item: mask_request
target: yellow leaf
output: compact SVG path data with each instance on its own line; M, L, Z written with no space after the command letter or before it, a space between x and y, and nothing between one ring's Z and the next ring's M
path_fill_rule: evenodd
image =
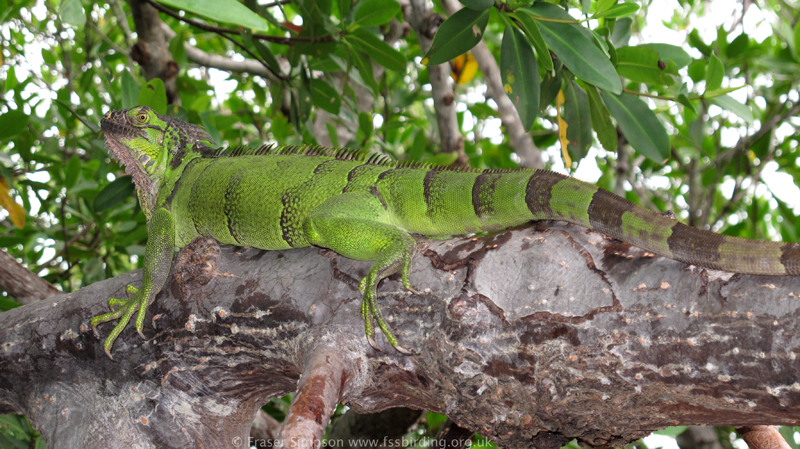
M9 218L17 228L22 229L25 223L25 210L21 205L15 202L9 194L9 185L5 178L0 178L0 206L8 211L9 215Z
M479 68L477 62L471 52L467 52L457 57L450 61L451 71L451 75L456 83L460 85L466 84L474 78Z
M563 91L559 90L556 99L556 103L557 117L559 140L561 144L562 156L566 168L570 168L572 162L568 152L568 145L567 130L568 124L563 119L561 115L561 108L565 102L565 97Z

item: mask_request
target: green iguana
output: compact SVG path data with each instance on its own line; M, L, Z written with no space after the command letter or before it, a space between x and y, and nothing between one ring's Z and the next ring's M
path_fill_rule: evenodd
M378 281L399 271L405 288L410 289L409 270L416 243L411 233L435 238L479 232L497 231L535 220L562 220L590 228L662 256L710 269L752 274L800 275L800 243L764 242L724 236L693 228L639 206L595 186L550 171L529 169L503 170L456 169L392 162L382 156L307 146L263 146L254 150L222 150L213 148L208 134L197 126L159 114L144 106L106 113L100 123L112 155L119 159L133 179L149 226L141 289L127 285L128 299L108 299L111 312L92 318L91 327L120 318L103 345L109 357L114 342L137 311L136 328L142 334L147 308L164 285L170 271L175 247L183 247L199 236L209 236L224 244L276 250L316 245L353 259L375 261L358 287L364 292L361 307L367 338L374 347L373 317L392 345L404 353L383 318L376 302Z

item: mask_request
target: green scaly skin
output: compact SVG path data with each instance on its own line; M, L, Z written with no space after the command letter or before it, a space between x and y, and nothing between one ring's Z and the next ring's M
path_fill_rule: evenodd
M158 114L146 106L107 113L100 122L108 145L134 179L142 208L149 219L142 288L127 286L128 299L109 298L110 313L94 317L90 326L120 319L103 344L107 354L134 314L136 331L142 333L147 307L166 283L175 247L181 248L199 236L209 236L224 244L276 250L313 245L328 248L350 259L375 261L359 287L364 293L361 312L369 342L374 346L374 319L393 347L405 353L383 318L376 301L378 281L399 271L405 288L411 289L408 275L416 244L410 233L436 238L473 233L497 231L535 220L558 219L594 229L661 256L710 269L765 275L800 275L800 244L757 241L723 236L684 225L667 216L650 211L595 186L547 170L465 170L398 164L379 156L313 147L262 147L256 150L221 151L213 149L208 135L199 127Z

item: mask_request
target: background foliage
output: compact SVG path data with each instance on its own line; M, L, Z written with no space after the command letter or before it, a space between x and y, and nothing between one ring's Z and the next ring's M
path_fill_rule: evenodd
M448 16L446 0L424 6L448 17L441 25L434 21L428 37L407 26L421 12L404 0L282 0L275 2L161 0L160 17L172 33L168 48L175 63L174 87L158 78L146 79L137 63L131 6L148 2L73 0L0 0L0 207L0 246L32 271L66 292L139 267L146 240L145 218L138 207L129 177L107 156L97 123L105 112L140 104L205 126L217 143L231 145L269 142L319 144L373 149L400 159L447 164L457 162L480 168L513 168L524 162L576 174L654 210L670 210L692 225L742 237L798 241L795 208L800 207L798 143L800 116L797 87L800 76L800 12L795 2L776 0L732 2L730 15L715 19L716 33L696 28L713 4L697 0L676 0L673 15L659 19L685 39L677 42L651 42L644 34L649 2L610 0L566 0L534 3L530 0L462 0L464 8ZM447 146L438 104L434 106L430 66L444 63L454 68L457 146ZM498 80L517 110L509 120L486 95L490 78L467 51L482 41L500 65ZM0 428L2 444L26 446L36 433L22 420L7 416ZM511 120L520 122L539 151L529 155L504 135ZM748 13L773 31L763 39L749 36ZM232 62L231 72L220 71L218 60L204 64L193 50ZM13 298L5 298L0 307L14 307ZM456 152L441 153L440 145Z

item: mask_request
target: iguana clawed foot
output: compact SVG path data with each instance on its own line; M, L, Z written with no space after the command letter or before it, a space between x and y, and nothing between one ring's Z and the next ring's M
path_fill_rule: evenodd
M145 295L132 285L128 285L126 288L127 299L109 298L108 303L111 312L93 317L90 321L90 325L95 335L100 338L97 328L100 324L114 320L119 318L119 321L104 342L103 347L109 358L113 359L111 352L114 343L130 321L133 315L136 311L140 312L136 321L136 328L139 334L144 338L143 331L144 319L147 305Z
M386 321L377 302L377 286L378 280L375 274L371 271L368 275L361 280L359 284L359 290L364 291L364 295L361 305L361 315L364 320L366 337L370 345L377 350L379 349L374 339L375 330L373 322L373 317L393 348L404 355L412 355L412 352L399 345L398 340L391 330ZM402 283L406 289L413 291L408 276L408 271L410 267L410 258L405 262L401 273Z

